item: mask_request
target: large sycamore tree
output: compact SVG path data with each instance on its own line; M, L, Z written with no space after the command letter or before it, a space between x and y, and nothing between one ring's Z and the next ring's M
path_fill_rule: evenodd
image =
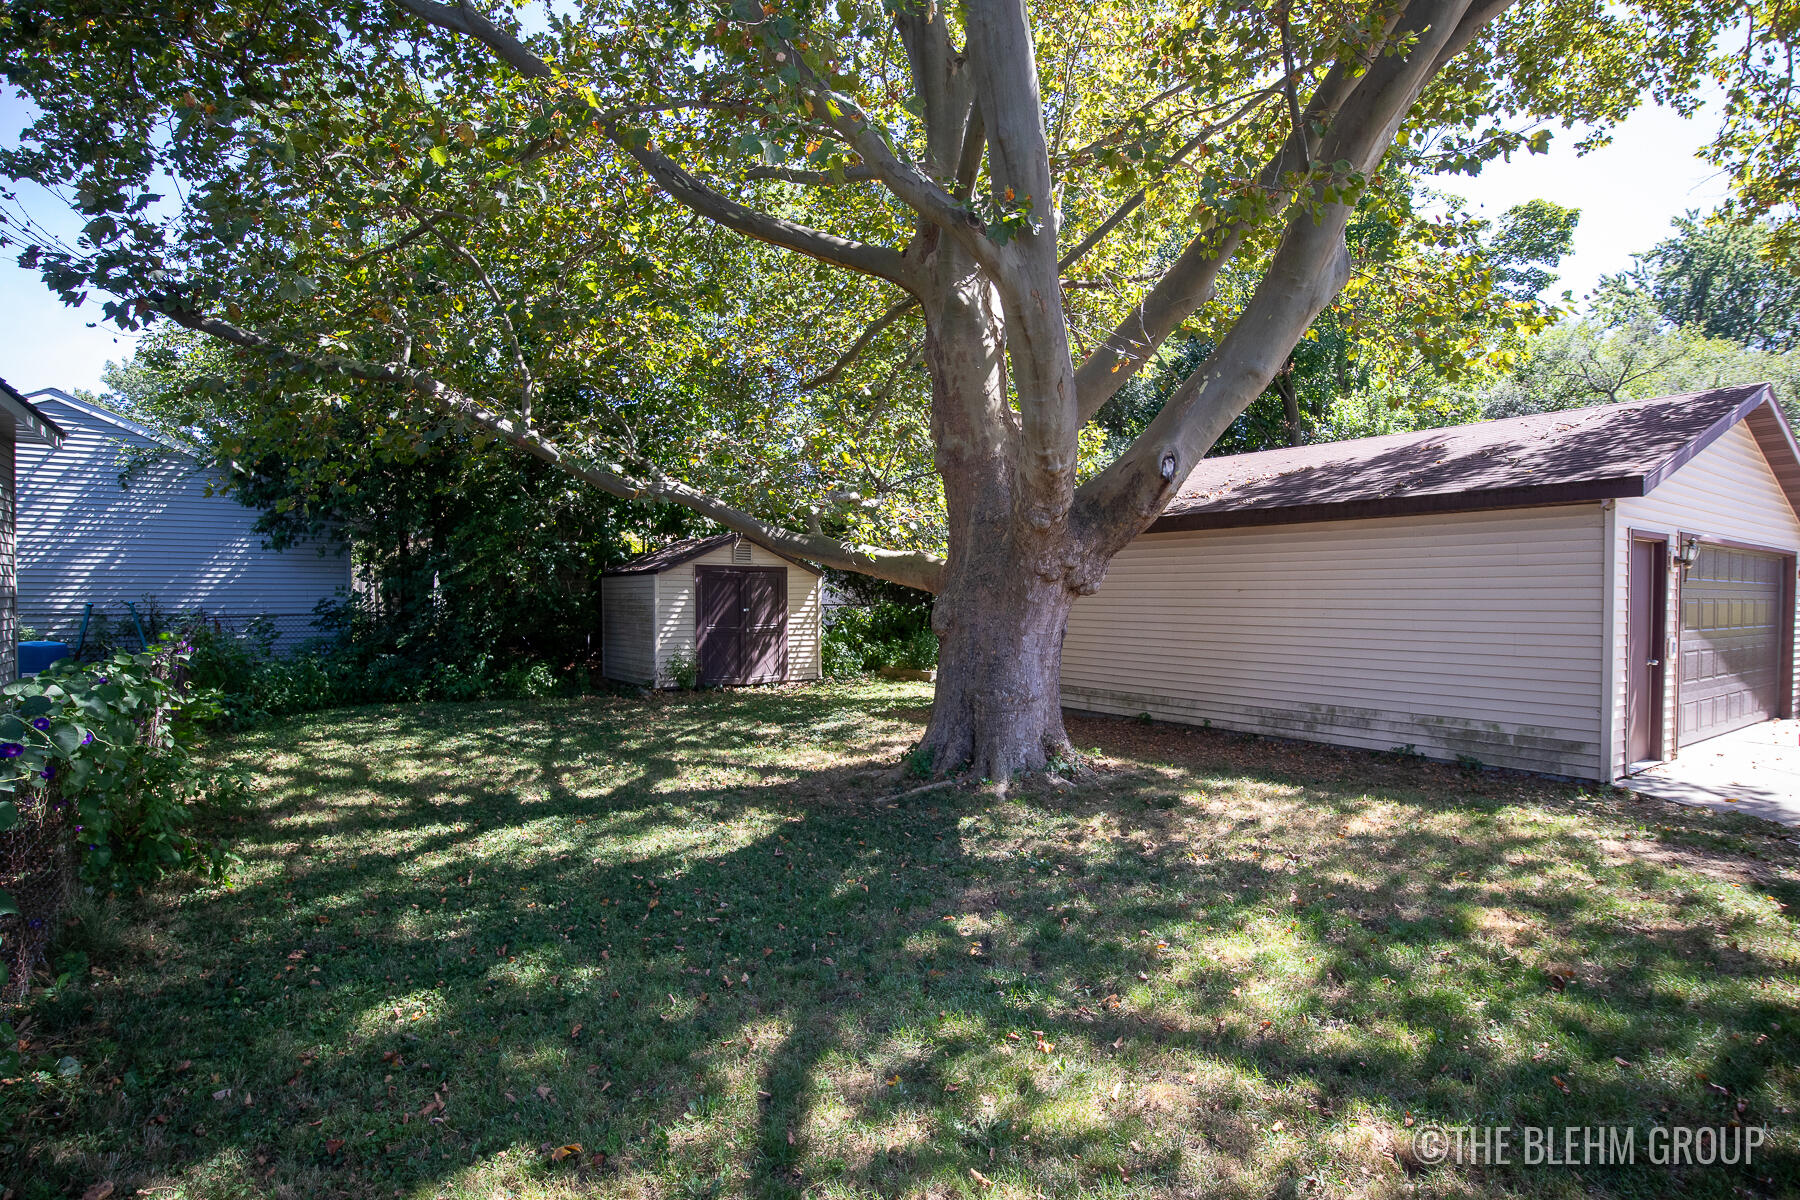
M46 0L0 14L6 78L36 109L0 167L80 212L82 232L58 238L35 190L14 199L3 234L67 301L90 301L127 327L165 319L233 346L259 397L308 454L322 404L368 404L379 437L423 443L454 422L514 446L610 493L677 503L789 554L933 591L942 659L926 747L936 768L1004 778L1063 752L1058 656L1071 604L1102 585L1111 558L1154 520L1222 431L1258 396L1358 268L1344 237L1351 218L1419 224L1407 202L1419 177L1541 151L1556 124L1593 137L1648 97L1689 105L1709 73L1727 78L1730 119L1715 151L1759 209L1779 204L1790 129L1755 137L1762 111L1786 113L1785 20L1754 7L1675 0L732 0L582 0L514 11L501 0L359 0L300 8L266 0ZM1211 347L1122 454L1095 462L1092 418L1178 334L1204 327ZM1216 284L1228 269L1242 281L1222 313Z

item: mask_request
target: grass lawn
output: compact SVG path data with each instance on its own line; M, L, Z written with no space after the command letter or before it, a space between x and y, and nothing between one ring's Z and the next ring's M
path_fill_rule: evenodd
M1783 1196L1800 1190L1800 850L1775 826L1595 789L1129 721L1075 720L1072 735L1104 756L1098 777L1075 787L1029 784L1004 797L945 789L900 796L890 769L921 728L930 694L923 684L860 684L676 697L360 709L299 719L235 739L218 752L253 776L259 806L238 828L243 865L230 886L177 887L83 914L64 939L92 968L39 998L24 1030L34 1064L75 1058L79 1075L42 1070L0 1088L0 1181L21 1199L78 1195L100 1181L162 1197L937 1196ZM1416 1131L1430 1125L1629 1126L1635 1166L1429 1165L1413 1149ZM1750 1167L1648 1164L1653 1128L1742 1124L1770 1131Z

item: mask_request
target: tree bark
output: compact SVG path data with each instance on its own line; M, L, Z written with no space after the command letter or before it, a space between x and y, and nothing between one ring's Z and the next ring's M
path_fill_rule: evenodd
M1282 369L1277 373L1273 382L1275 389L1282 399L1287 436L1287 445L1297 447L1304 443L1304 433L1296 383L1294 376L1295 366L1291 353Z
M1061 580L1044 580L1025 567L1016 547L1004 546L967 551L952 558L947 585L934 608L934 627L940 639L939 672L931 718L919 750L938 774L964 768L981 780L1007 780L1017 772L1037 770L1070 752L1060 700L1060 657L1067 620L1075 595Z

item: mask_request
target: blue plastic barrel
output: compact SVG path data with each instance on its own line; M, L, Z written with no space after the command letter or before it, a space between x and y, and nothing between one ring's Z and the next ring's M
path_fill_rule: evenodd
M71 650L67 643L55 641L21 641L18 648L18 667L21 674L33 674L46 668L58 660L70 656Z

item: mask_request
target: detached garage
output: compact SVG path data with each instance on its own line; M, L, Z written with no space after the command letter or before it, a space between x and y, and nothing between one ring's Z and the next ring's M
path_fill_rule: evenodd
M602 580L602 668L606 678L653 687L674 687L680 664L690 660L697 666L699 683L708 686L815 680L821 677L821 575L817 570L733 533L681 541L604 573Z
M1795 712L1796 557L1800 552L1800 450L1768 386L1753 385L1443 429L1202 461L1158 522L1115 559L1102 589L1074 606L1063 651L1063 696L1067 707L1161 719L1607 781L1673 756L1702 739Z

